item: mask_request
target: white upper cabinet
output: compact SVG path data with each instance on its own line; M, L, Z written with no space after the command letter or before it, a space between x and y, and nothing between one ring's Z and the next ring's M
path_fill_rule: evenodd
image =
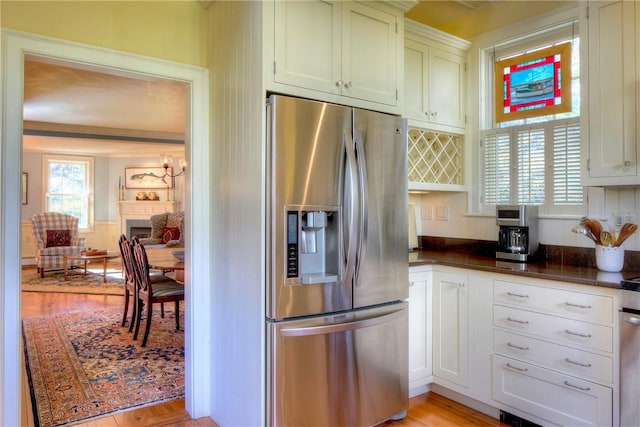
M265 7L273 7L273 25L272 30L267 19L265 27L267 44L273 39L274 44L266 49L273 54L273 64L267 59L265 66L267 88L275 91L327 101L357 106L375 108L375 104L387 106L386 111L398 112L400 79L402 64L401 48L402 44L403 10L390 7L389 3L342 1L276 1ZM271 30L273 37L268 36Z
M341 8L338 2L313 1L309 2L295 1L290 2L275 1L275 20L274 81L280 83L333 93L340 94L341 64L340 56L341 48Z
M343 11L342 30L342 94L351 97L391 105L397 105L399 97L397 71L400 58L397 51L399 34L396 33L398 26L398 17L381 11L360 3L352 2L342 2Z
M435 130L439 130L464 134L466 129L466 100L465 96L466 68L466 51L470 43L406 19L405 24L404 69L405 87L403 115L411 120L413 125Z
M638 87L636 81L640 74L636 69L640 65L639 44L637 40L639 9L636 2L624 1L589 1L581 11L582 48L581 55L581 66L583 71L582 126L582 184L591 186L624 185L633 185L640 184L640 173L638 153L638 127L640 123L637 117Z

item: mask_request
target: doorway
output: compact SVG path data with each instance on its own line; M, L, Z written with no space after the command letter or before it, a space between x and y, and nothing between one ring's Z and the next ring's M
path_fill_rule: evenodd
M6 417L2 420L5 425L19 424L20 393L15 393L15 384L20 384L20 271L20 251L15 250L16 242L20 242L21 206L20 190L22 147L22 94L24 70L24 55L42 56L127 73L149 75L186 82L189 87L189 117L185 136L186 156L190 167L185 177L185 193L186 229L199 230L197 240L187 237L186 279L190 284L197 280L209 281L211 273L208 261L211 247L207 230L211 229L206 200L192 198L191 194L208 194L211 178L207 165L209 157L208 130L208 73L206 69L123 53L5 30L3 34L5 50L2 73L4 85L2 89L4 100L3 124L2 193L3 219L0 225L0 233L3 237L0 251L3 267L0 279L3 307L3 325L4 329L2 349L5 355L2 376L2 397L0 412ZM209 321L210 291L204 287L187 287L185 306L185 405L192 418L210 415L208 381L194 381L194 370L201 377L210 373ZM199 354L196 360L192 354Z

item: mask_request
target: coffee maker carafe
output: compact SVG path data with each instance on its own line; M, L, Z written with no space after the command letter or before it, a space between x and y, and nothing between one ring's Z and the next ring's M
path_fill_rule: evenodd
M504 206L496 206L496 222L499 227L498 238L498 248L496 252L496 258L498 259L511 261L524 262L534 256L538 248L538 207L527 205L514 205Z

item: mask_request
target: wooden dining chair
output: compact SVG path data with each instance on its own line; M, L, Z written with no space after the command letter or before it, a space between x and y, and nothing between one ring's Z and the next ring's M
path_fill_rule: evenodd
M148 260L145 248L135 237L132 241L132 248L134 263L134 278L136 285L136 321L133 339L137 339L143 311L145 312L145 330L142 343L142 347L146 346L151 324L154 303L161 303L173 301L175 304L176 330L180 330L179 315L179 302L184 300L184 285L179 283L172 279L154 284L150 277Z
M126 325L129 303L131 300L132 310L131 321L129 325L129 333L133 330L136 317L136 287L134 275L134 262L133 253L131 247L132 243L127 239L126 235L122 234L119 239L119 245L123 269L124 291L124 309L121 324L122 328ZM153 283L168 282L173 280L169 277L159 274L149 275ZM162 317L164 317L164 307L162 307ZM132 238L137 240L137 237Z
M136 316L135 289L136 285L134 275L133 254L131 250L131 245L126 236L124 234L119 237L119 245L123 269L124 291L124 310L121 325L123 328L126 323L130 298L132 301L132 312L131 321L129 327L129 333L133 330Z

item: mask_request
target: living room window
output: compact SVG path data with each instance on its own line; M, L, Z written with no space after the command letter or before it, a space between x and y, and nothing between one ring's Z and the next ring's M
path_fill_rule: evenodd
M58 212L72 215L77 217L80 230L93 229L93 204L94 184L93 179L94 162L93 158L87 157L43 155L44 165L44 177L45 199L43 204L46 211Z
M490 94L495 94L493 62L528 54L541 49L571 42L571 111L552 115L543 115L497 123L494 117L494 105L482 106L486 120L480 133L480 166L482 177L480 186L481 202L486 213L492 211L496 204L529 204L542 205L548 214L567 214L575 211L575 206L583 206L583 189L580 182L580 72L579 41L574 23L568 23L547 31L510 41L484 50L486 69L486 99L491 99Z

